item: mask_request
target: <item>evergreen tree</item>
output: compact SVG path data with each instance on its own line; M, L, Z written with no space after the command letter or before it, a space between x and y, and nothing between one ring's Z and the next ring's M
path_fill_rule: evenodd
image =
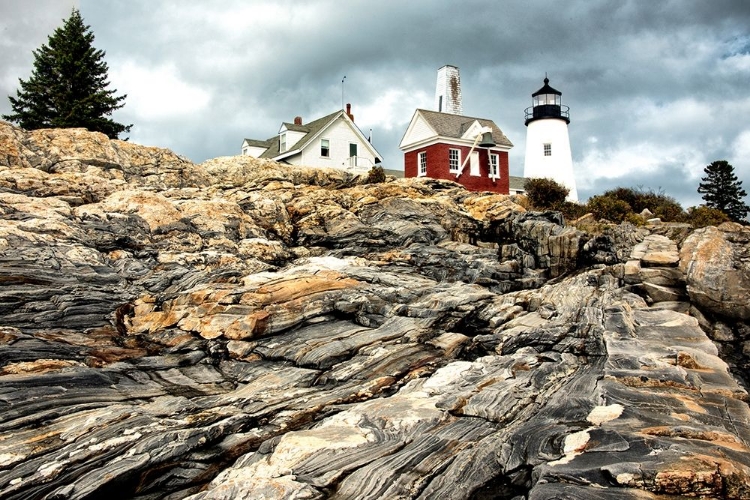
M742 200L747 194L742 187L742 183L734 173L734 167L725 160L711 162L704 170L706 176L702 178L697 191L702 194L706 207L719 209L733 220L739 222L744 219L750 209Z
M79 11L74 9L67 21L48 38L48 44L34 51L35 60L31 77L26 81L19 79L20 85L16 98L9 96L14 114L4 115L4 119L14 122L28 130L59 127L82 127L92 131L101 132L114 139L121 133L129 131L132 125L125 126L109 118L112 112L123 107L125 95L115 97L116 90L108 90L108 66L103 60L105 53L92 47L94 36L89 26L85 25Z

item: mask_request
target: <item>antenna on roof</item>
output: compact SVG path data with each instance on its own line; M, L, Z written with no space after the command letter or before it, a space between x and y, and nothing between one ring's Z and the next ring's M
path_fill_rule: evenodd
M344 75L341 81L342 87L341 107L341 109L344 109L344 82L346 78Z

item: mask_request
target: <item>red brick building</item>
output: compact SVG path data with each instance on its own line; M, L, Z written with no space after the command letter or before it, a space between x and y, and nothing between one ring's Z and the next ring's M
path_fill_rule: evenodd
M502 194L509 194L509 175L508 152L514 146L492 120L464 116L456 114L417 109L399 146L404 153L404 177L427 177L457 181L471 191L490 191ZM486 140L491 135L493 145L488 145Z

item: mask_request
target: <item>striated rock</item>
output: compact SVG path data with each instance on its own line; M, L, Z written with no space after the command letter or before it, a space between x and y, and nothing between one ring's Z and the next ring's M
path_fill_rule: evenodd
M413 499L552 498L750 498L750 398L725 361L750 351L750 331L741 321L747 231L734 225L699 230L681 243L664 224L652 229L597 225L595 235L564 225L560 214L526 212L509 196L468 192L452 181L406 179L370 185L348 172L283 165L247 157L218 158L197 166L167 151L114 141L82 130L25 131L0 122L0 497L10 499L138 498L142 499L331 498ZM724 342L719 349L703 331Z
M570 226L564 227L561 213L549 212L547 213L519 213L505 219L493 222L490 227L490 235L500 243L499 256L502 262L511 263L518 271L510 276L513 281L524 286L538 287L545 279L557 277L575 268L579 257L579 249L582 245L582 233ZM533 269L543 270L543 274L528 271ZM509 288L516 288L516 284Z

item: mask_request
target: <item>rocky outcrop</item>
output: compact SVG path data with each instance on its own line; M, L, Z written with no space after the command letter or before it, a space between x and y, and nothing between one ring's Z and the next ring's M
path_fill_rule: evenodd
M637 285L636 289L652 304L670 302L675 303L684 302L687 297L684 273L677 266L680 260L676 243L664 236L654 234L645 237L642 242L635 245L629 258L624 267L624 279L625 283Z
M750 498L750 413L747 393L705 331L742 343L737 324L716 305L733 300L735 294L710 295L728 284L711 283L705 238L720 238L737 261L721 269L738 268L748 230L727 226L673 239L663 227L656 231L624 225L594 236L564 225L558 213L526 213L511 197L469 192L449 181L409 179L370 185L348 172L286 166L245 157L218 158L197 166L167 151L119 142L80 130L26 132L0 122L0 498L225 498L733 498Z
M750 232L744 227L736 223L725 223L718 227L709 227L698 230L688 237L682 247L680 257L680 268L686 274L688 291L692 301L705 310L726 318L747 322L750 318Z

